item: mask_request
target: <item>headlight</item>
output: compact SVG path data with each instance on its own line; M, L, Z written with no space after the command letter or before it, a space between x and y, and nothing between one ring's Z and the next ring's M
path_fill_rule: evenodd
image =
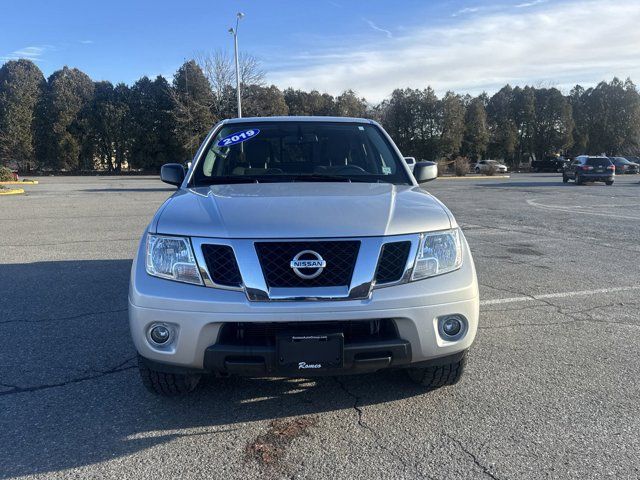
M184 237L178 237L162 236L147 234L146 257L146 269L147 273L153 276L194 284L202 285L202 281L192 250L189 239Z
M442 274L456 270L462 265L462 248L461 243L460 232L458 228L450 230L423 234L416 262L412 276L412 280L417 280Z

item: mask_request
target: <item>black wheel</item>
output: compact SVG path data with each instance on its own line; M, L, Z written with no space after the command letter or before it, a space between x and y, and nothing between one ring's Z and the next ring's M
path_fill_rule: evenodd
M607 181L604 183L608 186L612 186L614 183L614 181L612 180L608 181Z
M563 174L563 175L562 179L563 183L568 183L569 180L567 176Z
M138 355L138 364L140 376L143 384L151 393L164 396L175 396L187 394L195 390L198 385L201 376L197 374L178 374L162 372L149 368L142 357Z
M417 367L407 369L407 373L411 380L418 384L431 390L458 383L463 374L466 361L466 351L458 362L447 364L421 368Z

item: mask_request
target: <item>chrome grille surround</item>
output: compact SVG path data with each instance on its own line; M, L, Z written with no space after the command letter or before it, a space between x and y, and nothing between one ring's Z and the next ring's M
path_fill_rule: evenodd
M378 237L311 238L273 239L227 239L192 237L194 252L199 269L206 287L228 290L243 291L250 301L304 301L355 300L371 298L372 290L400 284L410 280L421 238L420 234ZM350 282L344 286L280 288L268 286L256 248L257 243L277 242L308 243L324 241L358 241L360 245ZM242 285L238 287L219 285L212 281L202 250L204 244L228 245L233 249L242 279ZM411 244L402 276L395 282L376 285L375 278L384 244L407 241Z

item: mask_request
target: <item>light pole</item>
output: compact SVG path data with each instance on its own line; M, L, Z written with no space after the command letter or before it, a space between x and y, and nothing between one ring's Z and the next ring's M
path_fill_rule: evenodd
M238 118L242 118L241 97L240 72L239 68L238 45L238 28L239 22L245 15L244 13L238 12L236 16L236 24L235 29L230 27L229 32L234 36L234 54L235 60L236 80L237 102L237 112Z

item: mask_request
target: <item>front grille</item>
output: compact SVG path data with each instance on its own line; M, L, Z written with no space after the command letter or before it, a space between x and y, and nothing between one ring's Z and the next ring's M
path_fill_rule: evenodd
M381 284L395 282L400 280L404 272L411 245L410 241L397 242L387 243L383 245L375 277L376 284Z
M360 246L360 241L314 241L312 242L256 242L255 246L268 288L324 287L337 286L349 286ZM290 265L295 256L305 250L311 250L318 253L326 262L326 266L316 278L310 279L304 279L295 274Z
M318 335L334 333L344 333L345 344L369 342L396 339L398 335L395 323L392 319L376 319L370 320L319 322L264 322L259 323L241 322L225 323L220 330L217 343L223 345L233 345L256 346L275 345L277 335Z
M202 250L211 279L215 284L233 287L240 287L242 284L242 280L233 249L229 246L223 245L206 244L202 246Z

